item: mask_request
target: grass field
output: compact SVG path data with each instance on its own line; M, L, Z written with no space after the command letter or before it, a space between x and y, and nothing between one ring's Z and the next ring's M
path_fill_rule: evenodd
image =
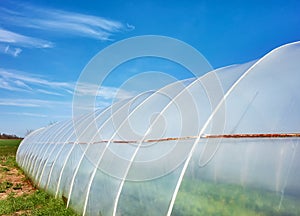
M292 196L286 194L282 199L281 194L256 188L249 188L227 183L215 183L210 181L190 178L185 178L183 181L178 193L172 212L172 216L300 216L300 198ZM124 216L141 215L147 216L158 215L163 215L162 210L165 209L166 200L165 199L166 195L164 191L164 187L162 184L158 189L156 185L145 189L145 191L155 191L156 196L148 195L147 193L143 194L140 189L131 185L126 188L127 192L126 196L123 196L119 203L120 215ZM149 206L155 206L158 208L149 208Z
M295 216L300 215L299 197L290 196L286 194L283 198L280 193L278 193L256 188L247 188L237 185L222 183L216 183L198 180L187 179L183 181L176 200L173 211L173 216L211 215L230 216Z
M0 139L0 156L4 156L8 155L12 156L16 154L17 149L21 141L21 139Z
M30 181L18 167L15 161L15 156L19 143L20 145L21 140L16 140L10 139L6 140L0 139L0 216L12 215L10 216L17 215L50 215L55 215L59 216L76 215L71 209L66 209L64 202L60 199L56 199L45 192L41 190L34 188Z

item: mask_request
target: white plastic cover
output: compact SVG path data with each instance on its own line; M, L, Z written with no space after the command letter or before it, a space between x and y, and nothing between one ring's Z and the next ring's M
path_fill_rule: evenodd
M275 49L259 60L241 65L235 65L215 70L197 79L192 79L176 82L154 92L146 92L131 99L118 102L104 110L82 116L77 119L58 123L35 131L27 136L22 142L17 153L17 163L37 185L58 197L67 198L67 205L84 215L238 215L244 214L243 209L250 214L300 215L300 209L297 204L300 200L300 160L299 137L233 138L204 138L209 135L235 134L269 134L298 133L300 129L300 96L299 92L300 74L300 43L296 42ZM98 134L90 133L89 127L94 120L98 127ZM80 133L75 133L73 121L81 122L78 126ZM256 204L260 199L265 201Z

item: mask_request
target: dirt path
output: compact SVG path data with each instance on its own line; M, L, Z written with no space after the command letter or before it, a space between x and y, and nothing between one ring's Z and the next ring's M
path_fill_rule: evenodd
M9 156L5 157L1 157L0 162L0 200L6 199L10 193L11 194L13 191L14 196L20 196L24 194L29 194L33 193L36 189L33 186L30 181L23 173L20 169L16 168L14 161L14 157L12 156Z

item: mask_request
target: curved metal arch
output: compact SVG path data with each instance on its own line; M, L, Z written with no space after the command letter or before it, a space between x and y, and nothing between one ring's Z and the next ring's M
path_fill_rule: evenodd
M61 144L61 148L60 149L57 153L53 162L51 166L47 180L45 187L47 189L51 179L51 175L53 171L54 165L55 164L63 149L68 142L70 138L71 138L74 133L72 133L72 129L74 129L71 127L73 123L72 119L70 122L70 126L68 130L69 131L67 131L62 135L58 142L58 144L60 140L61 141L64 142ZM69 134L68 138L65 140L64 141L64 136L66 135ZM86 116L82 116L82 120L84 118L86 118ZM94 113L89 114L92 115L94 115ZM83 132L83 134L86 130L86 129ZM50 157L53 155L48 156Z
M71 183L70 184L70 188L68 196L67 207L69 206L73 189L74 184L75 180L76 177L80 167L83 159L89 147L92 142L89 142L82 155L81 156L77 166L76 167L75 171L72 177ZM106 119L98 129L98 134L100 130L112 119L113 115L126 105L129 101L125 100L120 102L121 103L123 102L124 104L119 107L115 112ZM113 105L111 106L110 106L102 113L98 116L96 117L95 121L99 118L103 116L106 112L110 111ZM97 135L95 134L91 140L91 141L95 139ZM92 124L93 123L90 123L86 129Z
M44 161L45 161L43 166L46 166L46 162L48 161L47 155L50 148L51 147L53 148L51 141L53 134L55 134L54 137L56 138L59 132L63 130L68 124L68 121L61 123L61 125L54 130L53 133L49 133L49 136L45 139L44 143L45 142L44 146L46 146L46 149L43 148L42 147L40 152L43 152L43 155L40 162L38 167L35 172L35 177L38 185L39 187L39 177L41 173L42 170L41 169L43 162Z
M107 149L108 148L112 138L113 136L114 138L115 134L114 132L113 134L109 140L108 141L101 155L98 160L96 165L92 173L91 179L88 184L88 186L86 198L84 205L83 215L85 215L90 191L91 186L97 170L100 163ZM111 115L110 119L109 118L107 122L104 123L107 123L111 118L118 113L121 109L122 108L129 104L141 95L145 94L146 93L142 93L133 98L125 104L119 109ZM153 95L154 94L152 94L145 98L143 102ZM101 129L105 126L104 125L103 123ZM140 105L139 103L138 107Z
M26 154L24 160L25 160L24 165L24 170L25 168L28 172L29 170L32 165L33 164L29 164L29 162L33 162L32 160L28 160L33 157L33 153L32 150L37 148L36 144L41 135L44 134L45 130L45 128L42 128L40 132L41 133L35 134L37 135L33 137L33 138L29 144L27 149L26 150Z
M178 94L174 96L168 104L163 108L159 114L154 120L151 125L150 124L147 131L144 135L142 139L138 143L138 145L131 159L121 183L117 194L116 199L114 203L113 216L115 216L117 212L116 213L120 197L125 181L130 169L137 154L140 148L140 147L148 133L150 128L156 123L159 117L160 116L175 102L177 98L181 96L182 94L186 92L196 84L198 83L202 84L201 81L201 79L203 79L211 73L212 72L210 72L195 80L181 90ZM213 72L215 71L214 69Z
M178 85L176 84L183 82L181 81L177 81L175 82L170 84L162 88L155 92L144 100L136 107L132 110L130 114L124 119L108 141L103 152L99 158L98 162L97 160L97 165L96 165L91 177L90 181L88 185L88 189L86 199L84 206L83 216L84 214L85 216L89 197L90 190L97 170L100 163L106 151L111 143L113 139L113 137L115 137L118 132L118 129L122 127L120 126L123 126L132 114L136 110L144 104L151 98L155 96L154 95L161 93L162 90L166 88L168 88L173 85ZM136 97L138 97L137 95Z
M55 196L57 199L58 194L61 181L62 176L67 163L72 152L76 144L75 142L72 146L72 147L69 151L69 152L66 157L63 164L62 168L60 172L58 181L56 189ZM75 131L73 131L73 133L72 131L66 140L65 140L63 145L66 145L74 134L75 134ZM89 115L88 113L88 117L90 115L94 115L94 113L90 113ZM84 118L87 116L85 115L83 116L81 117ZM85 128L84 133L86 130Z
M47 157L47 159L44 164L40 175L39 178L38 182L38 186L40 186L41 181L44 174L45 169L49 160L57 146L59 145L64 146L61 144L59 144L59 141L56 141L49 154L47 153L49 152L46 153ZM61 134L65 134L67 133L66 129L68 129L71 124L72 126L72 121L70 120L71 121L67 121L65 125L60 130L52 139L53 140L55 140L58 136L59 138ZM54 163L52 163L51 168L52 168ZM48 177L50 174L49 172ZM46 189L46 186L45 187Z
M33 164L29 167L28 172L31 173L35 180L36 180L36 176L35 176L37 171L36 168L39 159L41 159L42 161L43 156L39 157L40 155L43 151L46 146L47 148L47 145L45 141L43 140L47 140L51 137L51 133L48 132L52 130L57 131L58 128L57 127L59 124L64 125L60 123L56 123L56 124L50 126L44 130L43 134L40 134L44 136L40 136L34 146L36 148L31 149L32 154L30 160L31 161L33 161ZM40 167L40 164L39 165Z
M45 190L47 190L51 179L53 170L55 166L55 164L57 160L60 155L66 144L65 140L63 139L66 134L68 134L72 133L72 127L70 127L61 137L58 142L61 142L61 147L59 151L58 151L52 164L48 175L45 187ZM50 157L53 155L48 156Z
M253 70L253 68L269 56L280 49L287 46L292 45L290 44L286 44L273 50L257 61L235 82L225 94L221 101L220 102L209 117L202 128L199 134L192 147L188 157L184 164L184 165L179 178L176 185L169 207L167 214L167 216L170 216L172 212L176 197L184 175L187 169L189 163L192 157L194 151L201 137L211 121L216 114L217 112L224 103L226 99L239 83L242 80ZM299 43L298 41L291 44L293 44Z
M51 179L51 174L55 163L57 158L58 158L59 153L61 152L66 143L65 141L63 144L60 144L61 146L60 150L57 154L54 161L53 162L50 169L45 187L47 189L49 176ZM62 139L67 132L63 130L65 128L69 128L68 132L72 130L73 129L69 126L72 126L73 122L71 119L65 126L61 131L61 132L56 135L53 139L53 140L57 137L59 137L59 135L63 134L63 135L60 140ZM46 163L44 165L42 172L42 174L40 176L38 185L39 185L42 179L42 178L44 171L44 170L49 159L52 155L55 149L59 143L59 141L58 141L54 143L56 144L55 145L52 150L49 154ZM81 115L80 119L86 119L86 115L82 116ZM87 116L89 116L90 115L92 116L96 113L92 113ZM70 135L68 139L74 134L72 133L70 133ZM86 127L85 130L81 133L84 133L87 129Z
M26 156L31 143L27 143L31 140L34 139L35 136L33 135L35 134L44 129L45 128L42 128L38 129L32 132L27 136L25 138L21 143L17 151L16 156L16 160L18 164L22 167L24 166ZM22 152L23 150L24 157L23 159L19 158L18 156L21 150ZM25 149L22 150L22 148L23 148Z

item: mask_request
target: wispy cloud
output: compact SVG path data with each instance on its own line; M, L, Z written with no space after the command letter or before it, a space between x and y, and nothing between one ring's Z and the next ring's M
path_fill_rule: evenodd
M118 21L113 20L97 16L89 15L62 10L58 10L49 8L39 7L27 4L20 4L16 5L12 3L9 8L0 9L0 11L2 14L0 21L13 25L18 26L43 30L46 31L51 31L60 33L63 37L66 33L69 34L86 37L93 38L101 40L111 40L111 36L116 33L129 30L134 29L134 26L128 24L124 24ZM14 10L18 7L18 11Z
M121 100L130 98L135 96L138 93L129 91L119 88L107 86L101 86L99 89L99 86L94 84L84 83L77 83L77 93L81 95L90 95L97 96L105 100Z
M49 77L41 77L34 74L22 72L23 71L12 70L0 68L0 89L4 89L10 91L19 91L39 94L43 94L61 97L64 96L72 96L75 86L75 82L67 82L49 81ZM106 106L113 101L124 100L135 96L137 93L132 91L128 91L124 89L108 86L100 86L93 84L84 83L80 84L78 82L77 87L77 92L81 95L91 95L97 97L97 103L101 104L101 106ZM33 103L23 103L27 106L31 106ZM16 104L10 101L7 105L12 105Z
M38 92L45 94L58 96L62 96L63 94L55 92L42 89L37 89L37 93Z
M0 74L0 89L3 89L11 91L28 91L28 89L27 88L19 87L17 83L16 82L5 79L2 78Z
M3 112L0 114L10 115L14 115L27 116L36 117L40 117L44 118L48 116L46 115L36 113L20 112Z
M53 47L53 43L48 41L36 38L23 35L7 30L0 28L0 42L3 42L7 44L13 44L24 47L44 48L49 48ZM5 50L8 51L10 47L8 46L6 46Z
M14 57L20 56L19 55L22 51L22 49L20 48L10 47L12 46L0 44L0 53L6 54Z
M39 77L35 75L26 73L20 71L0 68L0 88L13 91L34 91L34 89L38 89L35 91L46 94L59 95L63 95L60 93L54 91L60 91L69 92L73 90L74 84L71 82L65 82L49 81L45 78ZM41 89L41 87L46 88L48 89Z
M22 99L18 98L14 99L10 98L2 99L0 97L0 107L18 107L22 109L20 110L23 110L23 108L29 108L31 113L39 112L40 114L40 109L42 109L47 113L45 110L53 109L59 111L54 113L57 118L58 117L67 117L65 116L59 115L60 108L64 108L66 110L71 111L72 107L72 102L71 100L63 101L50 100L32 99ZM106 101L101 100L97 100L96 103L96 109L103 109L111 105L111 103ZM80 106L81 109L85 109L89 112L91 107L87 107L85 103ZM20 113L23 113L23 111L20 111Z
M6 106L23 107L40 107L40 105L35 103L31 103L30 101L21 100L21 101L17 99L18 100L14 99L0 99L0 106Z
M33 89L22 81L20 80L15 80L14 83L15 85L24 89L32 90Z
M105 99L111 99L122 100L134 97L137 93L118 88L105 86L103 86L99 89L97 97L98 96L101 97Z
M9 98L7 99L0 99L0 106L7 106L26 107L52 107L63 106L63 107L70 106L71 108L71 101L59 101L49 100L31 99L15 99Z
M64 87L68 88L72 88L73 86L74 85L67 82L61 82L49 81L45 79L39 77L35 75L22 72L16 70L2 69L0 67L0 75L3 77L10 79L22 80L22 81L30 83L35 84L50 86L56 88Z
M52 32L59 36L63 37L66 35L70 35L97 39L103 41L112 40L113 35L119 32L123 32L134 29L135 27L127 23L125 24L121 22L110 19L97 16L89 15L67 11L35 6L27 3L8 2L5 6L0 7L0 53L9 55L15 57L19 56L22 51L22 48L50 48L54 47L54 43L48 40L40 39L40 35L37 37L27 35L23 33L24 29L37 29L42 31L40 32ZM18 31L7 30L13 26L17 27Z

